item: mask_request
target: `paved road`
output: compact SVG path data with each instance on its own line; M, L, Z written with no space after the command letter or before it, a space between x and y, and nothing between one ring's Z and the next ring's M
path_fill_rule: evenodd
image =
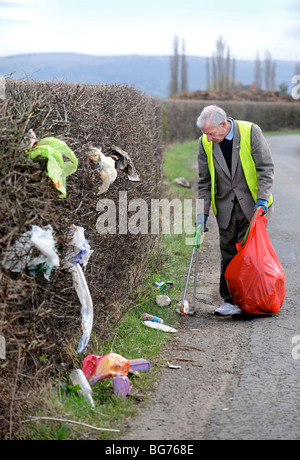
M282 135L266 138L272 150L275 165L275 182L273 190L275 212L268 224L268 231L278 256L284 268L287 280L287 292L284 305L277 316L258 319L250 322L246 344L241 350L235 364L235 370L227 388L211 412L204 438L209 439L291 440L300 439L300 212L300 135Z

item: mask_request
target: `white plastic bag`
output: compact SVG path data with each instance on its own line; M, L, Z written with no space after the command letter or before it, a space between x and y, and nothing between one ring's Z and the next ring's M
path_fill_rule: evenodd
M93 304L88 286L84 275L81 267L79 263L75 263L70 266L70 270L72 274L73 283L82 307L81 310L82 318L82 322L81 322L83 334L82 335L77 348L77 353L83 353L87 349L92 329L93 321Z
M69 234L72 238L69 244L72 248L68 254L67 258L69 262L81 263L85 268L90 257L93 252L90 248L89 242L85 239L84 232L84 228L79 226L72 225L71 229Z
M115 168L115 161L110 157L104 155L101 150L95 147L90 147L89 160L95 163L98 171L102 180L102 184L99 188L98 194L106 193L110 185L114 182L117 177L117 172Z
M27 269L30 273L35 274L45 269L47 273L43 274L48 281L49 279L52 268L60 265L59 257L55 249L55 242L53 236L53 230L50 224L43 228L33 225L31 230L24 233L19 240L16 241L10 252L5 254L6 259L3 265L5 269L9 269L13 272L21 272ZM40 251L40 255L36 257L33 257L33 249L36 248Z
M82 353L87 349L92 329L93 321L93 304L89 289L80 263L85 267L90 257L93 252L90 248L90 246L84 235L84 228L78 226L72 225L69 235L71 239L69 243L71 247L64 261L66 266L72 274L73 283L82 307L81 310L82 320L81 324L83 333L77 347L77 352Z

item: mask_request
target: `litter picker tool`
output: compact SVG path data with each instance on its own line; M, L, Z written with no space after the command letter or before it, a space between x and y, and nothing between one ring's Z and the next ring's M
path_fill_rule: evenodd
M195 303L197 283L198 270L199 254L199 250L201 242L203 237L202 232L202 226L200 223L196 228L194 236L193 246L192 253L190 261L188 273L182 300L180 303L180 311L185 317L187 314L192 315L196 314L195 313ZM196 251L196 258L194 278L193 299L191 306L186 300L186 295L189 283L190 276L193 264L194 256Z

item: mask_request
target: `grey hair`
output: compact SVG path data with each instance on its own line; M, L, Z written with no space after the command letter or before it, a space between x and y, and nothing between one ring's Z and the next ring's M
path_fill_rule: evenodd
M227 117L226 112L221 108L215 105L209 105L204 108L197 120L197 126L201 129L203 128L207 121L208 121L215 126L219 126L222 121L226 121Z

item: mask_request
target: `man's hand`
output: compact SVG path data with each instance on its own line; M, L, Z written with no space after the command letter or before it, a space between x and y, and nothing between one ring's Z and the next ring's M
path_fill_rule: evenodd
M208 227L207 229L206 224L208 216L207 214L198 214L196 218L195 226L198 227L200 225L202 226L202 230L203 232L207 232L208 231Z
M254 211L260 206L261 208L262 206L263 211L266 212L267 212L268 206L268 201L262 199L258 199L255 204Z

